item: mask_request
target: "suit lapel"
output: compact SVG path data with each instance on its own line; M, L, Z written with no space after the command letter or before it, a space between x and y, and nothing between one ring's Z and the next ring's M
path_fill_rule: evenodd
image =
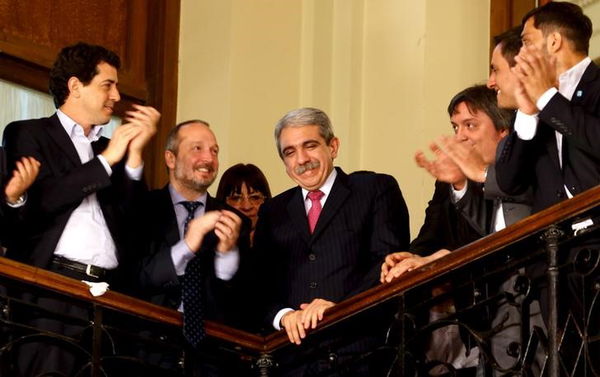
M160 197L159 204L160 208L157 209L159 212L164 214L163 219L164 223L163 228L165 232L165 239L168 245L173 245L180 240L179 230L177 222L177 216L176 216L170 193L167 184L160 192Z
M49 118L50 121L46 130L50 137L56 144L59 150L61 150L66 156L75 166L81 166L81 161L72 141L60 122L58 117L55 113L53 116Z
M303 239L307 242L309 241L310 237L308 221L306 212L302 196L302 191L300 187L298 187L293 191L292 197L287 206L287 210L290 217L294 226L300 234Z
M347 184L347 175L339 168L336 173L338 173L328 197L322 210L313 233L311 241L317 239L338 212L350 194L351 192Z
M597 77L600 71L599 67L593 62L591 62L585 71L575 91L572 96L571 103L575 105L580 105L586 102L589 94L594 91L589 90L589 85L597 80Z

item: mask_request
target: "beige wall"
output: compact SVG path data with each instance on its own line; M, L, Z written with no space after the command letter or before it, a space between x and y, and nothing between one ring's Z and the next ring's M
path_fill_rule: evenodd
M289 109L306 106L321 107L331 116L336 134L341 140L341 150L337 163L347 171L367 169L392 174L399 182L408 204L411 216L411 233L414 238L423 220L426 204L432 193L434 180L414 165L413 155L416 150L426 148L430 140L441 133L450 133L450 128L445 108L452 95L467 86L485 80L488 68L489 1L469 0L182 0L180 53L178 121L199 117L211 123L221 146L221 171L238 162L254 162L266 173L275 194L292 186L276 153L272 133L275 122Z

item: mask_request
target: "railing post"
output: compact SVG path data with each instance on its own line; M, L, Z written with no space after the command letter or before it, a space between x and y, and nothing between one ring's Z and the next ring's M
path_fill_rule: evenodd
M548 268L547 272L548 286L548 335L549 343L548 366L549 377L559 377L560 368L559 360L558 317L559 291L558 286L559 282L558 259L558 241L565 234L556 225L552 225L544 232L542 238L544 241L547 254Z
M92 327L93 331L92 344L92 358L91 362L92 370L92 377L100 377L104 374L101 374L102 331L103 321L103 312L102 307L94 304L93 309L93 315L94 317Z
M270 373L270 372L276 365L276 364L271 354L267 353L261 353L260 357L258 359L255 364L257 368L259 373L258 375L261 377L269 377Z

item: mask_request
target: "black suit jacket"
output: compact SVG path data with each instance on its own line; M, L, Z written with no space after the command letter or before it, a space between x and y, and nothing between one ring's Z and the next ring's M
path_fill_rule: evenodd
M270 299L267 308L266 322L270 324L278 310L285 308L299 309L300 304L310 302L315 298L322 298L336 303L378 284L381 264L388 253L406 249L409 242L409 221L407 208L397 183L393 177L387 175L364 172L347 175L337 167L337 176L317 223L313 234L309 233L308 221L300 187L296 187L282 193L261 206L254 238L254 248L262 257L263 276L268 277L268 281L264 287Z
M96 157L83 165L74 146L61 124L56 114L48 118L14 122L8 125L4 132L4 145L6 149L10 169L18 159L24 156L35 157L41 164L40 171L36 180L28 191L27 203L23 211L24 224L18 242L8 250L7 256L17 260L43 268L48 268L59 239L70 216L86 196L95 192L117 249L117 255L120 260L125 252L124 221L127 210L127 204L141 183L129 179L124 170L124 161L112 167L112 175L108 175L100 160ZM108 146L109 139L103 137L91 144L96 156Z
M451 251L476 240L486 235L489 224L489 214L491 210L491 201L484 200L481 185L472 182L468 183L467 191L461 200L455 203L451 200L451 189L450 184L444 182L436 181L434 194L428 205L424 222L417 237L410 243L409 251L423 256L427 256L441 249L447 249Z
M171 247L177 243L180 239L176 216L168 186L161 189L148 192L141 204L135 224L137 224L134 237L135 247L143 257L139 266L139 281L142 297L156 304L177 309L181 302L181 277L177 277L171 256ZM210 232L204 239L196 257L201 258L202 262L204 313L206 319L219 321L234 326L245 324L239 316L240 298L236 277L230 281L223 281L216 277L214 266L215 250L219 239L214 232ZM236 212L244 220L238 244L241 261L245 256L249 242L249 220L235 210L208 195L205 211L226 209Z
M598 145L600 141L600 69L592 62L586 70L574 93L573 98L569 101L559 93L555 94L539 115L539 122L537 132L534 138L528 141L519 139L516 133L510 134L497 162L497 177L500 189L512 195L523 193L530 185L533 189L533 212L539 211L567 198L564 188L565 184L574 196L600 183L600 149ZM560 169L556 139L554 130L563 134L563 170Z

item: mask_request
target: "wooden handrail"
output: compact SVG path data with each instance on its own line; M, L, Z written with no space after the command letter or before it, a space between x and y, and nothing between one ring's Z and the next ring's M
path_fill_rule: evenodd
M312 332L316 332L333 325L401 294L414 287L432 280L465 264L482 258L502 248L536 234L553 224L572 218L600 205L600 186L597 186L569 200L564 201L536 214L526 218L507 228L469 244L440 259L407 273L401 278L387 284L383 284L361 293L337 304L326 312L326 316ZM133 315L175 326L181 326L182 318L179 312L116 292L110 291L99 297L92 296L84 283L58 274L0 257L0 275L19 281L32 284ZM264 337L236 329L214 322L206 321L205 327L208 335L254 353L271 352L290 343L284 330Z

